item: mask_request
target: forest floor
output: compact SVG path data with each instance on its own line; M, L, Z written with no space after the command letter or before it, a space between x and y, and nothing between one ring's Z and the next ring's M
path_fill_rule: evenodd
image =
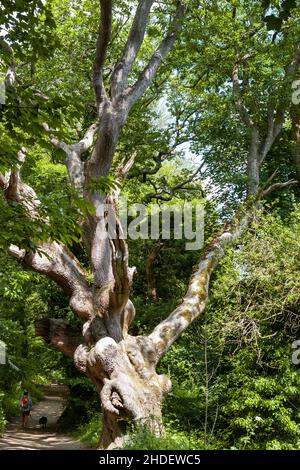
M65 407L66 391L65 386L52 384L52 385L44 387L44 396L42 400L35 405L33 403L33 409L26 429L22 429L20 416L16 417L11 420L2 436L0 436L0 450L79 450L88 449L83 443L67 435L59 433L57 429L57 422ZM47 428L42 430L39 424L39 418L45 415L48 419Z

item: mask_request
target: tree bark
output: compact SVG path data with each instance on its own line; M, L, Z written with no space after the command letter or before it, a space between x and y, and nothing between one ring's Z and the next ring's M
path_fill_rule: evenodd
M158 256L163 247L163 243L164 242L160 241L155 244L150 253L148 256L146 264L147 287L148 295L150 299L154 302L158 301L157 300L157 290L155 274L154 270L154 266Z
M248 196L254 196L258 193L260 181L260 160L261 158L259 154L259 144L260 146L259 133L255 127L252 131L250 149L249 149L247 165L248 187Z
M128 324L124 329L123 339L118 342L108 335L105 324L105 319L96 316L91 320L86 322L83 328L83 334L78 330L68 325L62 320L41 319L36 322L36 334L44 338L46 342L74 359L76 367L93 381L96 387L103 409L103 426L99 448L108 449L122 446L126 429L126 424L131 421L139 425L147 426L155 435L161 435L163 431L161 411L161 406L164 396L171 390L171 383L169 377L165 375L160 375L155 371L158 359L152 340L143 336L134 337L127 334ZM132 315L124 313L124 324L132 319ZM132 305L128 305L128 310L132 309Z
M300 106L298 105L293 105L291 108L292 127L293 149L293 153L292 153L296 171L299 184L300 182Z

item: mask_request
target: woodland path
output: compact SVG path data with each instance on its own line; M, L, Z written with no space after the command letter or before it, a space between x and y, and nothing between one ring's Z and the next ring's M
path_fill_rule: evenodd
M33 404L32 416L29 419L27 429L22 429L19 416L12 419L8 425L5 431L0 438L0 451L3 450L83 450L88 448L84 444L68 435L62 434L57 431L57 421L64 409L66 396L67 392L65 386L53 384L44 388L44 396L42 400L36 404ZM41 416L47 416L48 422L46 430L42 430L38 422Z

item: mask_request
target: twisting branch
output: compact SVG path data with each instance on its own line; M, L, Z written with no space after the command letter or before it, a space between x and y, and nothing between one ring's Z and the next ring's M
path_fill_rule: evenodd
M274 191L279 189L283 189L288 187L292 185L298 184L298 181L294 179L292 179L285 182L281 182L275 183L269 186L265 189L261 190L260 194L262 199L263 198L265 197L269 194Z
M167 55L173 47L176 38L181 29L183 16L184 16L185 8L183 4L179 1L177 5L177 9L166 36L152 56L148 64L142 72L140 77L132 87L127 92L129 103L130 108L141 96L149 86L150 86L159 67Z
M106 98L106 93L103 80L103 67L105 59L108 46L111 38L112 20L112 0L100 0L100 16L99 29L97 41L96 46L96 52L94 61L93 66L93 80L96 98L97 105L98 111L102 102Z
M184 330L205 310L208 300L208 293L211 276L220 259L224 254L224 248L238 238L250 221L250 214L244 213L238 222L225 226L224 232L220 236L215 239L205 253L190 280L187 292L181 304L164 320L157 326L148 337L152 341L157 353L158 359L162 356Z

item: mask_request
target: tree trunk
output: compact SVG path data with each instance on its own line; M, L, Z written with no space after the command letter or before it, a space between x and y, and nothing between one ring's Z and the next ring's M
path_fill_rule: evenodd
M109 449L122 446L129 422L146 426L158 436L163 432L161 416L161 406L164 396L171 390L171 383L168 376L157 374L156 369L158 357L152 341L146 337L134 337L126 334L127 326L124 331L124 338L119 342L108 336L100 337L93 346L79 345L74 353L75 365L90 378L96 386L102 406L103 413L101 441L99 445L101 449ZM85 336L92 334L95 339L95 332L100 332L103 327L101 318L95 318L93 322L85 331Z
M157 291L155 274L154 269L155 263L159 254L163 247L163 241L160 240L155 244L150 253L148 256L146 264L147 287L148 295L152 302L156 302L157 300Z
M292 153L298 180L300 184L300 106L298 105L294 105L291 107L292 129L292 137L294 142L293 147L293 151Z
M258 194L260 179L260 167L261 161L259 153L259 146L260 142L258 130L254 128L251 134L251 142L249 151L248 155L247 166L248 188L248 195L251 196Z
M156 348L150 338L140 336L134 337L127 334L128 327L133 318L132 305L130 301L122 314L117 316L116 321L121 318L120 328L122 332L122 339L118 341L107 335L107 328L108 320L97 316L85 323L81 334L80 329L71 327L62 320L45 318L40 319L35 323L36 334L44 338L46 342L74 359L76 367L93 382L99 395L103 413L102 433L99 445L101 449L113 448L122 446L127 427L129 423L146 426L156 435L161 435L163 431L161 415L161 407L164 396L171 390L171 382L168 376L157 374L156 369L159 358Z
M134 422L124 414L124 416L114 414L104 410L102 416L102 429L98 449L109 450L123 447L129 434L129 431L133 430L133 426L144 426L157 437L162 437L164 434L164 428L162 420L161 408L161 404L157 404L155 411L151 405L144 404L144 414L146 418L134 421Z

